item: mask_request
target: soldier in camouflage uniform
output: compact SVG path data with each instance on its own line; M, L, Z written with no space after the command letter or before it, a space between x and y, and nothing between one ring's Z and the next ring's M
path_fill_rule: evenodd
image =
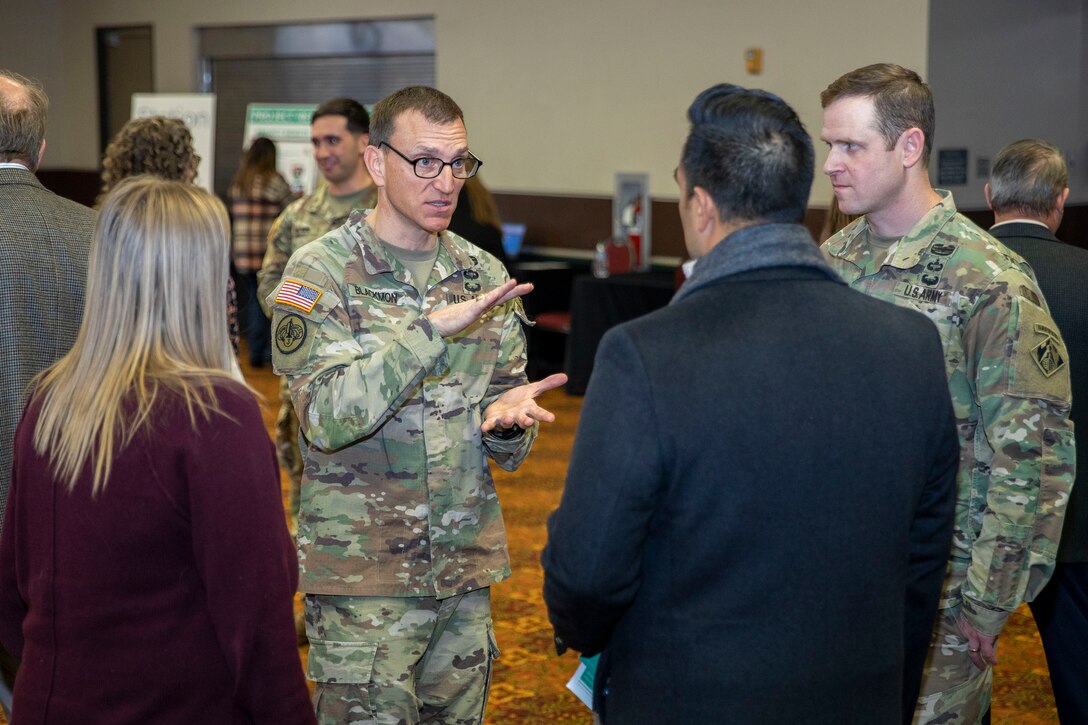
M832 266L855 289L927 315L941 332L951 397L957 420L961 449L954 539L942 598L914 721L918 723L977 723L988 713L997 638L1010 613L1022 602L1032 600L1051 575L1074 470L1074 439L1069 415L1071 396L1065 345L1028 264L957 212L951 194L930 187L927 168L934 127L931 91L912 70L881 63L848 73L823 91L824 123L821 137L830 147L824 170L830 177L842 211L864 215L821 246Z
M344 224L351 210L373 208L376 198L376 189L363 160L363 153L369 140L369 115L364 107L354 99L336 98L321 104L311 117L311 134L315 160L326 182L312 193L291 203L276 220L270 230L267 248L258 277L258 297L267 315L272 315L265 301L280 281L290 256L305 244ZM290 483L290 516L296 518L299 504L299 490L302 474L302 458L298 442L299 424L291 404L287 380L281 381L281 405L276 424L276 439L279 462L288 475Z
M489 586L510 575L503 524L487 458L512 471L528 454L540 422L554 417L534 403L536 394L566 382L562 374L528 385L521 296L532 287L515 283L495 258L445 229L464 179L475 173L479 162L469 152L461 111L450 98L430 88L406 88L376 104L366 162L379 190L375 210L355 213L344 226L303 247L291 260L272 299L275 367L287 377L306 443L298 542L310 648L308 673L317 683L315 706L321 723L481 722L493 660L497 655L490 619Z

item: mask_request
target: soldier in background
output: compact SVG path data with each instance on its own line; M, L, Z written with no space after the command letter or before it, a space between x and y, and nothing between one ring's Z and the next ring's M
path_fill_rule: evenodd
M1088 429L1082 426L1088 406L1088 291L1083 284L1088 277L1088 251L1059 241L1055 234L1060 225L1069 193L1067 166L1060 149L1044 141L1028 138L1008 145L997 154L985 190L987 202L994 212L995 223L989 232L1031 264L1061 333L1067 344L1074 404L1072 416L1077 432ZM1069 500L1054 573L1047 585L1030 605L1043 641L1060 722L1066 723L1088 723L1088 690L1085 686L1083 659L1088 648L1088 495L1078 481ZM1087 446L1080 445L1077 452L1077 470L1082 479L1088 475Z
M312 193L291 203L277 219L269 231L268 244L258 277L257 297L266 314L271 315L267 300L281 278L290 256L305 244L342 225L352 210L372 208L376 198L376 189L363 160L363 153L368 143L370 120L366 108L352 98L337 98L325 102L316 109L311 118L311 137L315 160L326 183ZM302 463L298 440L299 424L291 403L287 383L284 379L281 383L281 406L276 425L276 440L279 462L288 475L290 483L290 515L293 521L298 513Z
M300 590L305 595L310 677L317 682L315 701L320 723L342 723L353 713L370 713L369 722L481 722L493 660L498 653L491 627L489 585L510 576L503 522L486 458L511 471L528 455L539 422L555 418L535 403L535 395L565 383L564 374L528 384L520 297L531 285L516 285L496 258L446 230L463 181L475 174L481 162L470 152L461 110L448 96L430 88L410 86L377 103L365 159L379 192L374 211L354 213L347 223L294 254L272 299L275 369L287 376L306 445L299 527Z
M824 167L843 213L865 215L823 243L822 248L833 268L855 289L927 315L940 331L961 446L955 529L947 576L914 722L977 723L988 717L998 637L1010 613L1023 602L1032 600L1051 576L1067 498L1074 476L1074 446L1070 410L1070 383L1066 348L1028 264L957 212L950 192L932 189L927 173L934 126L933 95L917 74L894 64L875 64L845 74L820 94L825 116L821 137L830 149Z

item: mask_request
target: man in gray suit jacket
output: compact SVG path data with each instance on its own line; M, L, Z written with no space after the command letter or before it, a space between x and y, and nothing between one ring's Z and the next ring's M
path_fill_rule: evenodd
M994 210L995 224L989 232L1032 265L1054 319L1066 343L1074 405L1071 414L1077 436L1088 429L1088 297L1088 251L1062 242L1055 236L1069 195L1067 166L1060 150L1043 140L1025 139L1006 146L997 156L985 191L988 205ZM1081 472L1088 470L1088 446L1077 444L1077 478L1068 505L1053 577L1030 605L1041 634L1061 723L1088 723L1088 692L1085 688L1082 662L1088 643L1088 496Z
M40 83L0 68L0 330L0 458L0 510L6 511L7 492L10 481L13 435L27 399L28 386L34 376L65 354L75 342L82 316L88 252L96 215L91 209L57 196L43 187L34 175L45 148L45 131L48 100ZM17 664L0 648L0 706L10 709L10 687Z

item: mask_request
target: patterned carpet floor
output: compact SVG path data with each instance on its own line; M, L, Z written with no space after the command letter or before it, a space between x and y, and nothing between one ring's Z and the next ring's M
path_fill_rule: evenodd
M543 577L539 559L546 540L545 521L559 501L582 400L553 390L541 398L542 405L556 414L557 422L544 428L528 460L517 473L493 469L507 527L513 577L492 588L493 612L501 656L496 664L486 722L496 725L524 725L593 722L588 709L564 686L578 664L573 652L557 658L541 594ZM1002 637L998 653L1000 662L995 672L993 725L1033 725L1057 722L1048 673L1039 638L1028 608L1024 606L1013 615ZM277 381L268 368L255 369L243 366L247 379L264 397L265 420L271 432L278 406ZM305 665L306 647L299 650Z
M555 390L541 399L543 406L557 414L557 422L543 429L529 458L520 470L512 474L493 468L507 526L514 577L493 588L494 615L502 656L496 667L493 691L488 712L488 722L505 725L564 722L592 723L591 714L564 686L578 663L571 654L555 656L541 592L543 579L539 559L546 540L546 518L558 504L582 400ZM1001 639L998 653L1000 662L995 671L995 691L991 722L995 725L1033 725L1058 722L1049 677L1038 634L1028 608L1024 605L1013 615Z

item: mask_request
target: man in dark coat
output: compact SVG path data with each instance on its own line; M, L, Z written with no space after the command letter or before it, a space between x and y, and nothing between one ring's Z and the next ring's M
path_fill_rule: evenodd
M701 93L688 111L692 126L676 173L686 245L697 265L669 307L611 330L602 341L583 408L562 502L550 519L543 592L559 645L600 656L593 705L605 723L888 723L909 719L917 691L950 543L958 448L938 335L925 317L851 291L825 263L801 222L813 176L813 149L808 135L792 108L769 93L720 84Z
M0 433L0 512L5 507L12 466L13 435L27 399L28 386L33 377L69 351L81 324L88 252L96 215L91 209L62 198L45 189L34 175L45 147L45 129L48 100L40 84L15 73L0 69L0 329ZM0 647L0 706L10 707L10 686L15 664Z
M1088 251L1061 242L1055 235L1061 222L1068 193L1068 169L1060 150L1043 140L1027 139L1012 143L997 154L985 191L988 205L994 210L995 224L989 232L1031 264L1066 346L1074 404L1071 414L1075 433L1081 433L1088 401ZM1088 723L1088 693L1083 676L1083 658L1088 646L1088 498L1079 482L1074 485L1065 516L1054 574L1030 606L1041 633L1060 719L1064 723ZM1077 472L1088 470L1088 446L1077 445Z

